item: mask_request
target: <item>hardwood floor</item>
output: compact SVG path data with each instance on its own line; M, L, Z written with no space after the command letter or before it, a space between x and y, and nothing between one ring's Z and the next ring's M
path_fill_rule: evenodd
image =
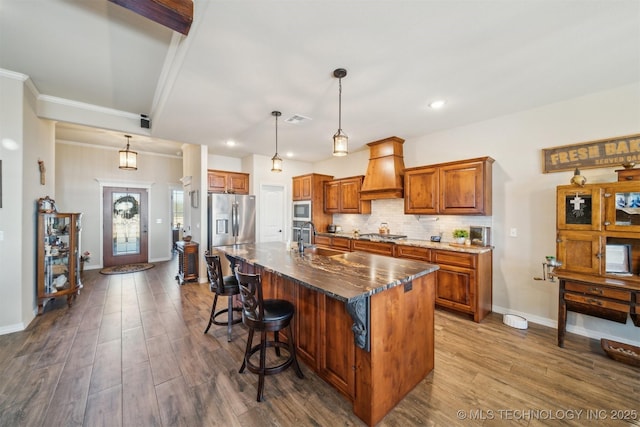
M66 300L55 300L25 331L0 336L0 426L363 426L346 400L302 364L305 379L298 379L292 369L266 379L264 403L255 401L257 376L248 372L238 374L247 334L242 324L233 326L233 342L226 341L226 327L213 325L208 335L204 334L213 297L207 285L190 283L180 286L176 283L177 262L172 260L140 273L105 276L94 270L84 273L84 287L71 309L66 308ZM436 310L435 370L381 421L381 426L434 425L440 426L513 425L583 425L640 426L640 369L612 361L601 351L599 342L568 333L564 350L556 346L556 330L532 324L524 331L503 326L501 315L491 314L480 325L456 314Z

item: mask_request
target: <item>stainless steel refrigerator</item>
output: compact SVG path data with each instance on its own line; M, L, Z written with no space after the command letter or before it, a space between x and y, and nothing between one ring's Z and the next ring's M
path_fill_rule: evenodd
M208 249L220 246L249 243L255 243L255 195L216 194L212 193L208 195Z

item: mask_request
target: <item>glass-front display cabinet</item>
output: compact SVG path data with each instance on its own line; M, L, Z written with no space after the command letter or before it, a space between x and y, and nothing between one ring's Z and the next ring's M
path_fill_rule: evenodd
M81 213L69 213L47 212L42 211L38 214L37 253L37 284L38 314L42 314L47 303L53 299L66 296L69 308L82 286L80 278L80 253Z

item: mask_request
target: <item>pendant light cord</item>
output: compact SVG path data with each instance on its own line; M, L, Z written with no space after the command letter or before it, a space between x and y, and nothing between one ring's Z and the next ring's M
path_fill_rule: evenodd
M341 79L343 78L339 78L339 131L341 131L341 98L342 90Z

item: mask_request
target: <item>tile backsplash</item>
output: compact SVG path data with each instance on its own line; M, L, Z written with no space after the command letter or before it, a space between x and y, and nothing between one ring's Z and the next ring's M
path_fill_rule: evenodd
M404 214L404 199L383 199L372 201L371 214L365 215L343 214L334 214L334 224L342 226L343 232L349 233L356 229L361 233L372 233L377 232L381 223L386 222L389 226L390 234L403 234L413 239L428 240L432 236L442 233L442 242L453 242L452 231L457 228L469 229L469 226L492 226L492 217L488 216L425 215Z

